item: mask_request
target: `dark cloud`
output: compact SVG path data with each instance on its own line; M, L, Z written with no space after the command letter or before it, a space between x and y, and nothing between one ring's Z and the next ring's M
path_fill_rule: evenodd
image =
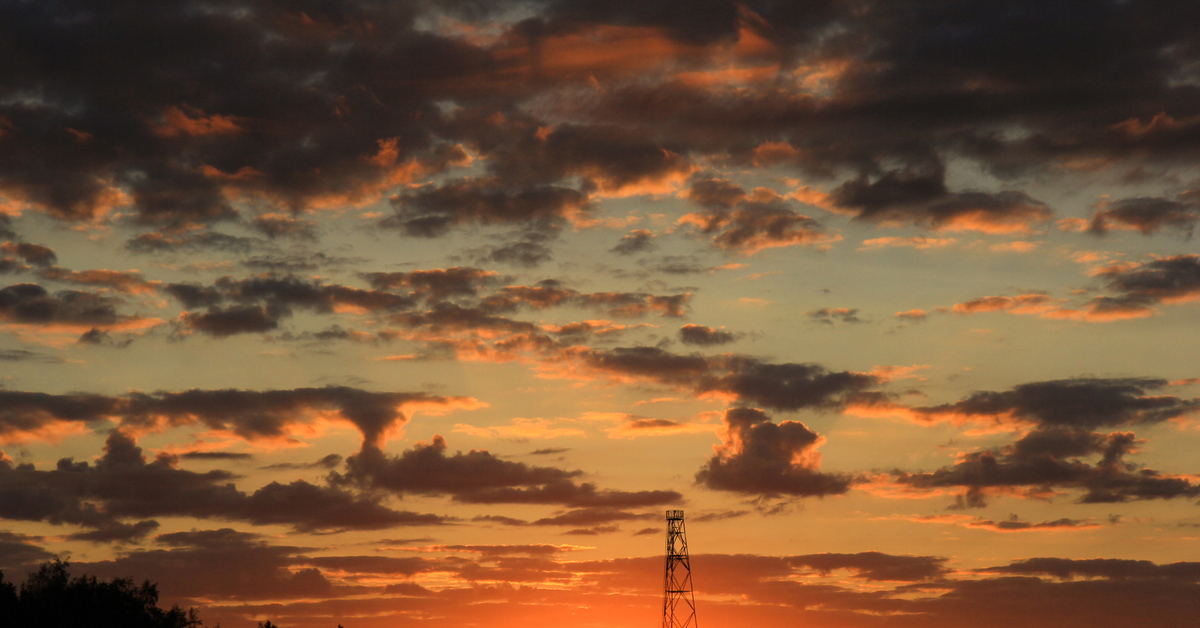
M322 469L331 470L341 465L343 461L343 457L338 454L330 454L310 463L278 463L262 467L263 469L274 470L309 469Z
M619 347L607 350L591 350L578 354L584 365L597 374L621 379L630 378L691 390L698 394L716 394L733 397L741 402L777 410L792 411L804 408L820 408L837 407L847 402L847 395L877 385L878 379L871 374L851 372L831 372L818 365L793 363L771 364L744 355L727 355L707 357L698 354L680 355L655 347Z
M44 540L40 537L32 536L6 531L0 531L0 569L9 569L53 559L52 553L43 548L41 544Z
M249 494L236 490L231 473L217 470L200 473L177 469L171 456L161 455L149 462L134 441L116 430L107 439L104 454L93 464L66 458L59 461L55 470L41 471L30 465L16 465L0 460L0 518L85 526L92 529L79 538L90 540L129 540L150 531L150 523L126 524L121 520L131 518L144 520L151 517L186 517L243 521L257 525L280 524L304 531L348 529L381 529L399 525L437 525L447 523L444 517L389 509L370 497L357 496L334 487L314 485L300 480L287 484L272 482Z
M459 502L487 504L510 503L557 504L578 508L629 508L677 503L682 497L674 491L626 491L599 489L593 484L574 482L583 473L502 460L486 451L457 452L447 456L445 440L437 435L430 444L420 443L394 458L371 446L346 459L346 474L332 473L330 479L337 485L353 485L405 494L449 495Z
M43 267L54 265L57 261L57 257L53 249L46 246L23 242L4 242L0 244L0 250L19 256L31 265Z
M126 249L133 253L142 254L192 252L210 250L229 253L248 253L261 243L258 239L230 235L210 230L198 230L178 233L171 231L144 233L129 240L126 244Z
M1150 379L1081 379L1027 383L1005 392L977 392L954 404L911 409L918 420L969 420L998 424L1034 425L1032 429L1011 444L995 449L962 453L955 464L935 471L918 473L897 472L897 482L917 488L963 487L956 508L983 507L989 494L1010 494L1029 497L1048 496L1056 487L1083 491L1079 499L1082 503L1102 503L1199 496L1200 488L1185 476L1166 474L1126 461L1138 442L1133 432L1098 433L1099 428L1153 425L1200 410L1200 401L1146 393L1166 386L1166 381Z
M899 556L886 554L879 552L864 552L855 554L818 554L788 557L787 561L794 566L802 566L825 574L837 569L846 569L856 572L856 577L872 581L916 582L940 578L951 573L945 566L946 558L923 556Z
M1120 264L1098 269L1094 274L1104 280L1108 289L1115 292L1115 296L1100 296L1089 302L1086 312L1088 316L1102 320L1146 316L1153 313L1153 307L1166 303L1175 303L1189 301L1200 297L1200 255L1191 254L1159 258L1140 264Z
M702 382L699 388L703 391L732 393L746 403L758 405L773 409L786 411L809 407L835 406L841 403L839 396L875 385L878 380L870 374L851 372L831 372L818 365L789 363L779 364L765 363L752 358L739 357L726 360L728 372Z
M654 249L653 239L654 235L651 231L643 229L639 229L630 232L621 238L620 242L609 250L622 255L629 255L647 252Z
M680 341L687 345L706 346L716 346L733 342L738 338L738 334L720 329L715 329L702 325L688 324L681 327L679 331Z
M163 290L189 308L208 307L202 312L186 311L178 321L182 328L220 337L243 333L261 333L278 329L282 319L290 317L297 308L326 315L338 311L401 311L413 306L414 300L406 296L379 290L366 290L335 284L326 284L316 280L305 280L289 274L269 274L237 280L230 277L219 278L211 287L192 284L168 284Z
M337 418L358 428L366 442L380 445L388 431L403 425L408 419L402 411L407 407L435 406L448 407L475 402L467 398L438 396L421 393L372 392L343 386L323 387L257 391L233 389L207 390L194 389L177 392L160 391L152 393L132 392L120 397L93 395L56 395L30 392L0 391L0 433L9 439L46 432L49 436L76 423L91 424L103 420L117 421L123 428L139 430L200 424L209 429L231 433L250 441L261 439L293 440L292 429L315 420Z
M647 514L639 514L613 508L580 508L549 517L536 520L530 523L536 526L588 526L587 530L592 531L609 532L617 530L615 528L596 530L605 524L621 521L656 519L660 517L659 513Z
M852 309L848 308L823 308L813 311L807 312L806 316L821 324L832 325L837 321L843 323L863 323L865 321L857 316L859 311L857 308Z
M67 535L68 539L86 541L96 543L106 542L115 543L123 543L136 542L143 539L149 534L160 527L158 521L146 520L131 524L116 522L106 524L94 529Z
M52 294L39 285L26 283L11 285L0 290L0 322L41 326L49 328L62 327L73 329L94 327L109 328L124 324L136 324L149 321L132 316L118 314L116 307L120 302L115 299L97 293L78 291L62 291Z
M14 257L0 257L0 274L14 274L24 272L30 270L30 266L17 261Z
M480 156L488 177L438 186L487 188L460 194L460 202L417 201L399 224L411 233L431 235L461 221L523 220L540 211L564 218L544 196L637 193L690 175L696 156L723 155L738 163L795 167L819 176L860 173L836 189L840 206L866 219L893 219L947 228L1023 229L1047 216L1047 208L1020 192L948 192L939 165L951 158L971 158L1002 177L1040 168L1066 172L1083 164L1150 161L1195 164L1196 97L1190 87L1198 54L1185 27L1197 16L1190 7L1116 3L1079 17L1069 6L1022 2L1009 8L933 6L910 2L872 3L868 11L835 2L792 3L707 1L699 6L657 1L631 8L605 2L528 4L531 15L488 43L417 26L441 14L476 20L508 11L477 3L380 5L346 0L315 9L250 2L246 11L200 11L189 1L142 12L120 7L78 12L79 20L56 19L77 5L68 1L55 12L15 4L2 15L10 60L3 108L5 153L0 184L7 194L67 220L101 216L130 199L140 220L176 225L232 218L235 199L269 203L286 210L365 203ZM762 43L753 50L733 51L738 66L781 68L735 85L687 79L686 74L726 68L732 43L745 34ZM792 215L744 215L735 229L803 231ZM1012 32L1021 33L1021 53L1010 54ZM637 33L636 45L613 35ZM427 194L410 186L400 197ZM284 34L261 47L266 33Z
M482 259L493 262L528 268L533 268L553 258L553 252L550 247L543 243L544 238L537 233L523 240L492 248Z
M314 567L306 567L300 555L304 548L269 544L256 535L225 528L217 530L196 530L158 535L155 540L166 549L145 549L126 553L114 559L73 565L78 569L85 569L88 573L106 576L137 574L157 583L160 590L174 597L228 600L233 599L264 599L287 600L333 597L353 592L352 588L334 586Z
M555 280L545 280L534 286L507 286L486 295L484 290L504 281L497 273L476 268L453 268L388 273L374 272L361 275L375 288L362 289L275 273L236 279L226 276L207 286L195 283L169 283L161 288L188 309L174 323L178 333L199 332L219 338L244 333L265 333L280 329L283 321L299 310L328 315L343 312L391 314L390 322L409 328L424 328L436 332L467 332L485 330L527 335L529 344L547 346L555 344L539 325L498 316L525 308L534 310L565 305L601 311L615 317L639 317L651 314L679 318L688 311L692 293L665 295L624 292L583 293L562 286ZM309 338L322 340L342 338L375 342L392 338L385 330L375 334L349 332L339 327L315 334L285 332L284 339ZM430 308L423 311L414 308L422 299Z
M1162 229L1169 228L1180 232L1190 238L1196 224L1200 219L1200 207L1186 195L1180 200L1142 197L1121 199L1108 204L1104 204L1097 210L1088 226L1088 231L1098 235L1103 235L1113 228L1137 230L1144 235L1150 235ZM1190 196L1197 196L1194 191Z
M84 394L54 395L42 393L0 390L0 436L7 440L21 440L23 436L45 433L52 437L59 429L73 430L73 426L80 424L91 425L110 417L115 417L120 413L122 404L119 400L105 396Z
M825 440L800 422L786 421L775 425L763 411L750 408L734 408L726 411L724 419L726 434L716 453L695 475L696 482L712 489L771 496L784 495L806 497L844 494L851 487L851 477L819 472L820 456L816 449Z
M720 511L704 513L697 515L690 515L688 518L689 521L701 523L705 522L718 521L737 518L750 514L750 511L744 510L736 511Z
M1012 444L999 449L965 453L955 465L927 473L898 473L897 482L917 488L952 487L966 488L958 507L983 507L988 494L1010 494L1033 497L1044 496L1054 487L1082 490L1081 503L1109 503L1133 500L1187 498L1200 496L1200 487L1184 477L1165 474L1124 461L1124 457L1132 452L1135 439L1133 432L1114 432L1106 435L1066 430L1036 430ZM1092 465L1083 460L1097 455L1099 459Z
M289 238L312 241L317 239L317 232L316 223L312 221L285 214L273 213L255 217L251 223L254 229L272 239L279 238Z
M354 258L334 256L318 251L307 251L300 253L273 253L249 257L241 262L241 266L254 271L273 273L295 273L320 269L328 267L361 263L367 261L361 258Z
M420 187L393 197L391 201L397 213L382 222L384 226L399 228L407 235L422 237L437 237L445 234L455 225L478 223L483 224L552 225L589 210L590 204L587 194L571 188L546 185L537 185L526 187L509 187L497 179L463 179L442 184Z
M605 194L629 194L661 188L663 183L686 176L693 169L687 157L675 152L654 137L624 124L586 124L568 123L549 125L515 112L501 121L494 113L481 120L476 112L467 112L455 121L453 131L472 142L489 157L488 168L497 180L529 187L578 177L583 180L582 191L571 191L582 196L572 202L571 211L586 210L588 194L595 191Z
M758 188L749 193L727 181L715 179L703 179L693 183L687 194L691 200L707 207L705 211L689 214L680 219L680 223L694 225L705 235L713 235L712 244L723 251L751 255L765 249L799 244L820 245L839 240L840 236L828 234L821 223L790 208L786 199L770 189Z
M977 570L983 573L992 573L1018 575L1046 575L1065 580L1077 577L1092 578L1127 579L1161 579L1195 581L1200 581L1200 563L1182 562L1161 565L1145 560L1111 559L1072 559L1043 557L1017 561L1008 565Z
M983 520L975 521L966 524L967 527L989 529L1002 532L1008 532L1034 530L1054 530L1087 528L1096 526L1083 520L1064 518L1036 523L1027 521L1021 521L1016 515L1012 515L1009 519L1000 521Z
M670 295L658 295L636 292L604 292L584 293L562 286L555 280L545 280L534 286L508 286L484 298L480 303L483 308L498 313L508 313L523 308L538 310L562 306L572 306L590 309L599 309L612 316L637 317L656 312L662 316L676 317L684 315L693 295L689 293Z
M856 219L873 222L910 223L939 230L972 230L996 233L1026 232L1049 220L1053 214L1046 205L1019 191L1005 191L996 193L976 192L951 192L945 188L943 167L911 171L890 171L872 181L865 175L847 181L832 192L831 201L837 209L853 212Z
M985 422L1029 422L1044 427L1077 428L1091 430L1103 427L1133 426L1159 423L1200 409L1200 400L1188 400L1168 395L1150 395L1146 392L1161 390L1168 384L1165 380L1144 378L1108 379L1092 378L1078 378L1021 384L1008 391L974 393L955 403L913 409L921 416L931 420L959 416Z
M467 400L460 398L445 397L416 393L371 392L343 386L257 391L232 389L214 390L189 390L180 392L132 393L126 397L127 403L121 418L122 425L130 427L151 427L164 420L170 425L201 424L211 429L229 431L248 440L263 438L288 438L291 427L312 420L315 416L331 412L358 428L366 442L379 445L387 432L405 423L408 419L401 411L406 406L430 405L450 407Z
M0 350L0 361L5 362L23 362L46 363L61 363L66 360L55 356L25 350L15 349L9 349L7 350Z
M42 279L102 288L128 294L147 294L156 293L158 289L158 282L147 281L138 271L117 271L102 269L83 271L74 271L56 266L52 266L39 270L38 274Z
M264 306L234 306L226 308L211 307L202 313L186 312L181 315L180 321L185 328L193 330L219 338L246 333L263 333L276 330L279 326L279 315Z
M747 194L743 187L725 179L697 177L692 182L685 194L692 201L704 207L711 209L731 209L746 198Z
M7 93L38 93L37 97L7 101L0 113L7 120L3 186L9 193L59 217L78 221L107 213L128 194L142 221L175 224L231 219L235 214L230 198L260 199L288 209L374 201L383 190L420 174L441 170L457 160L435 143L431 127L441 116L431 101L451 95L432 86L479 63L485 55L470 45L413 30L411 9L346 2L323 10L292 11L255 1L245 15L234 11L199 11L189 2L143 12L116 6L95 13L69 2L54 12L19 6L5 8L3 19L10 60L5 87ZM366 23L386 30L398 38L385 46L365 35ZM257 47L267 32L288 33L266 48ZM65 12L84 17L69 24L55 18ZM347 51L361 62L346 64Z
M228 452L218 451L190 451L178 454L178 457L184 460L219 461L230 461L249 460L253 459L254 455L249 453Z
M446 269L437 269L390 273L366 273L362 276L375 288L381 290L408 289L414 297L418 297L428 301L440 301L455 297L475 297L483 287L500 281L499 275L492 271L468 267L453 267Z

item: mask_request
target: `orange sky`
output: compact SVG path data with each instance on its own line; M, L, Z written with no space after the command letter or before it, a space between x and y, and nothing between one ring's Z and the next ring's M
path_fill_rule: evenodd
M675 2L335 2L295 5L249 0L96 7L68 1L0 5L0 442L0 570L12 581L57 555L76 573L157 581L164 603L196 607L206 625L301 627L657 625L661 618L665 509L685 510L699 621L708 628L745 625L850 628L1189 626L1200 609L1199 335L1200 261L1193 235L1200 213L1198 9L1182 3Z

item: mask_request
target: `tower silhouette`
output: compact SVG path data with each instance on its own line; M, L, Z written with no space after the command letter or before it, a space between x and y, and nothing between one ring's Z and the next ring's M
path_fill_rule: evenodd
M662 619L661 628L697 628L697 624L690 566L684 522L684 512L680 510L667 510L666 514L667 530L667 544Z

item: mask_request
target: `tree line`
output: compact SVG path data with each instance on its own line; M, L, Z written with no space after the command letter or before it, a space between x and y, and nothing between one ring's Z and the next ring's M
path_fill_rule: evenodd
M127 578L115 578L107 582L85 575L72 578L68 571L69 562L57 559L43 564L19 586L4 579L0 571L0 627L7 628L198 628L204 626L194 608L185 610L176 605L167 610L158 607L158 587L147 580L140 585ZM269 621L258 623L258 628L279 628Z

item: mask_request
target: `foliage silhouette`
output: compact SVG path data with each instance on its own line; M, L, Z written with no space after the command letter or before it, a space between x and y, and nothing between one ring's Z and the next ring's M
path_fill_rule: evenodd
M68 563L56 558L29 575L19 589L12 583L5 581L0 571L0 626L7 628L191 628L203 625L192 608L186 611L177 606L165 611L159 608L157 586L147 581L138 587L131 579L114 579L107 583L85 575L72 579L68 572Z

